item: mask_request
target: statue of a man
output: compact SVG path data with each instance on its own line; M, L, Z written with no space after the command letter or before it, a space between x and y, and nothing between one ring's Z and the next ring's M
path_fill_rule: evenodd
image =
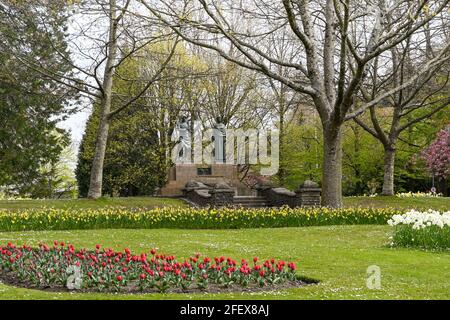
M178 147L179 152L178 156L181 161L181 163L186 163L190 162L191 152L191 137L189 125L187 121L186 117L182 116L180 121L178 125L178 131L179 139L178 141L179 145L179 149Z
M215 162L218 163L225 163L226 161L226 127L224 123L223 125L221 118L217 116L215 125L213 127L214 147Z

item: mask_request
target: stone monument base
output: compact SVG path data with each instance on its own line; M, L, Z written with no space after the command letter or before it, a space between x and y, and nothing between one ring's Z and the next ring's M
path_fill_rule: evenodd
M252 196L256 193L239 180L238 169L237 165L225 164L213 164L208 166L191 164L178 164L171 168L169 172L167 185L161 189L161 196L170 197L178 197L183 195L183 190L188 182L193 181L197 181L209 186L213 186L219 184L225 184L233 188L236 196Z

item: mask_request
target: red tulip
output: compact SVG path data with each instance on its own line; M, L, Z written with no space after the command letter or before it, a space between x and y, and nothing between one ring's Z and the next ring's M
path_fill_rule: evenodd
M116 279L117 279L117 281L121 282L123 279L124 278L120 275L118 275Z

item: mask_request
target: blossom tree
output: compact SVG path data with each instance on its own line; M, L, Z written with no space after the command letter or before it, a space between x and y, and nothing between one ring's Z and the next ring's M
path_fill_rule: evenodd
M450 124L447 124L446 128L442 130L437 134L437 138L433 141L431 145L422 152L422 155L426 162L427 169L435 176L441 179L441 180L445 180L450 174Z

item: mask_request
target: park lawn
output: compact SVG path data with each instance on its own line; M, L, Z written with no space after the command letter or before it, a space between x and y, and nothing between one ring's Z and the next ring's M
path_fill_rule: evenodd
M79 231L0 232L0 244L8 242L35 244L41 241L50 243L54 240L71 241L76 247L83 246L91 248L98 243L117 249L128 247L133 251L142 252L157 247L161 253L174 254L181 259L197 252L212 256L223 255L249 259L253 257L282 259L298 263L300 275L320 280L320 284L305 287L265 293L213 294L165 294L131 295L91 293L84 294L58 293L16 288L0 284L0 299L450 299L450 252L429 252L420 250L389 248L388 244L392 229L388 226L329 226L321 227L231 230L101 230ZM379 290L371 290L366 287L366 271L369 265L378 265L381 269L383 287Z
M450 211L450 197L422 197L424 198L417 197L403 198L392 196L380 196L378 197L348 197L344 198L344 207L383 208L403 209L406 210L410 209L425 210L432 209L442 211Z
M104 197L96 200L84 199L67 199L53 200L49 199L37 200L0 200L0 209L17 210L48 207L46 208L72 209L94 209L108 207L142 208L150 208L170 206L187 206L187 203L179 199L156 197L148 197L110 198Z
M45 200L0 200L0 209L18 210L47 207L48 208L75 209L84 209L89 208L93 209L106 207L147 208L170 206L187 206L187 203L180 199L156 197L131 197L129 198L101 198L97 200L79 199ZM431 209L439 210L443 211L450 210L450 197L428 198L409 198L387 197L348 197L344 199L344 207L351 207L376 208L390 208L406 210L415 208L424 210Z

